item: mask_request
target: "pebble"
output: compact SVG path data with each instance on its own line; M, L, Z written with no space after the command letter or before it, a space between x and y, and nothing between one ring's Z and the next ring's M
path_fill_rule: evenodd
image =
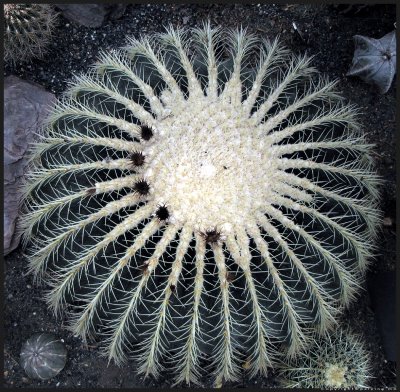
M385 217L382 222L383 225L386 226L392 226L393 222L391 218L392 217Z

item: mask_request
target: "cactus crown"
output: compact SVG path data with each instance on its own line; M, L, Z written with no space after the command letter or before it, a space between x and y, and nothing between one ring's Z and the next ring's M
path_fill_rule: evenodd
M261 40L242 29L228 31L205 24L201 29L186 31L168 28L165 34L131 40L124 49L102 54L90 73L77 77L48 120L42 141L33 148L31 176L25 187L25 205L28 211L23 220L24 239L30 243L30 271L51 285L47 299L54 311L69 310L71 329L83 338L99 333L105 337L104 353L119 364L131 355L138 361L140 373L157 375L166 367L173 367L177 382L199 382L203 358L218 380L233 380L238 376L241 360L249 364L251 374L264 373L274 360L277 347L291 357L304 347L311 329L324 332L334 325L337 311L352 300L368 262L379 216L376 206L378 177L373 173L368 146L355 123L355 107L344 104L334 89L335 83L320 77L307 58L292 55L276 41Z
M45 52L46 47L49 42L55 23L57 15L53 9L52 5L46 4L4 4L4 57L5 61L14 64L18 61L24 62L34 58L41 58Z

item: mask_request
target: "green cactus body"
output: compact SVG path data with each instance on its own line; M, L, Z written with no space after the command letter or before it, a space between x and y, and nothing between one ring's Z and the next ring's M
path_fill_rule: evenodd
M335 83L320 77L307 58L293 56L276 41L260 40L243 30L227 31L207 25L189 32L170 28L165 33L152 38L131 39L125 48L102 55L90 73L77 77L50 117L41 142L34 147L31 174L24 190L27 212L23 221L31 272L52 286L47 299L54 312L70 309L70 328L83 338L97 334L104 337L104 353L119 364L131 356L137 360L141 374L157 376L162 369L172 367L177 382L199 382L204 359L217 380L236 380L243 362L249 364L250 375L265 374L275 359L276 350L284 349L289 357L299 352L307 343L310 330L327 331L334 325L338 310L352 301L371 253L378 217L376 187L380 180L374 175L367 145L355 121L355 107L344 104L334 89ZM259 64L254 68L248 66L255 61Z
M13 64L17 62L25 62L35 58L41 58L45 52L52 33L57 15L50 4L4 4L4 60Z
M32 378L42 380L46 380L54 377L59 374L66 364L67 356L67 351L62 342L54 335L50 333L37 333L28 339L22 347L20 357L20 362L27 375Z
M371 368L369 354L365 349L362 339L347 330L338 329L333 333L328 336L316 336L309 348L294 361L287 364L284 368L280 376L282 386L293 388L339 389L362 388L367 388L369 379L371 378L370 369Z

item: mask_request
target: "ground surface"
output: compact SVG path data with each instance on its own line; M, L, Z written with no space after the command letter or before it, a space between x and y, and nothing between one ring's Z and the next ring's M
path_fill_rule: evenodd
M88 66L95 61L99 50L123 46L127 35L137 36L141 34L162 31L164 25L171 23L175 25L198 26L203 19L210 18L213 24L220 24L226 27L234 27L241 23L252 31L264 37L273 38L279 34L283 42L296 53L314 55L314 65L323 73L340 80L339 87L346 99L358 104L362 110L361 122L370 142L377 144L375 157L378 171L385 181L382 191L382 208L387 219L379 239L378 255L370 271L371 276L380 271L395 271L395 89L393 85L386 95L379 95L373 86L367 85L359 79L344 76L350 67L354 48L351 36L358 34L379 38L392 30L395 19L395 6L377 6L366 8L355 14L342 14L331 6L271 5L129 5L122 19L107 22L100 28L94 29L77 26L61 17L50 51L44 59L28 65L17 65L15 69L6 68L4 75L14 74L24 79L36 82L60 96L72 74L87 70ZM19 248L5 258L5 297L4 386L9 387L129 387L169 387L171 383L168 377L157 381L150 379L145 380L135 375L133 363L118 369L113 363L107 365L107 360L99 357L95 346L85 347L65 329L63 320L55 318L47 309L43 299L44 287L35 287L31 276L25 276L26 261ZM68 350L68 361L64 370L52 380L41 382L28 379L18 363L21 345L36 331L54 332L63 339ZM366 346L371 353L373 365L371 387L395 387L395 365L386 360L369 295L366 290L343 316L344 321L365 338ZM269 387L277 385L272 371L270 377L249 380L245 373L241 382L231 383L235 387ZM293 29L294 21L300 34ZM205 380L203 386L210 386L209 381Z

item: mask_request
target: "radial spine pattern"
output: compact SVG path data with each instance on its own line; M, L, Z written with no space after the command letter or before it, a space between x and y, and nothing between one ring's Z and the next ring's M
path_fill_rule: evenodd
M91 72L77 78L50 117L41 142L33 148L31 176L25 187L25 241L29 243L30 270L52 286L47 299L54 311L69 311L71 329L82 337L104 335L104 353L119 364L133 355L142 373L157 376L165 368L173 367L177 382L198 382L204 362L218 380L235 380L243 362L249 363L251 375L268 372L278 347L290 357L301 351L313 329L322 334L335 324L335 313L353 299L367 264L379 219L376 187L379 181L371 167L369 149L355 122L355 107L344 104L334 89L335 83L320 77L307 58L292 55L276 41L260 40L243 29L227 31L207 25L189 32L170 28L164 33L151 38L131 39L124 49L101 55Z

